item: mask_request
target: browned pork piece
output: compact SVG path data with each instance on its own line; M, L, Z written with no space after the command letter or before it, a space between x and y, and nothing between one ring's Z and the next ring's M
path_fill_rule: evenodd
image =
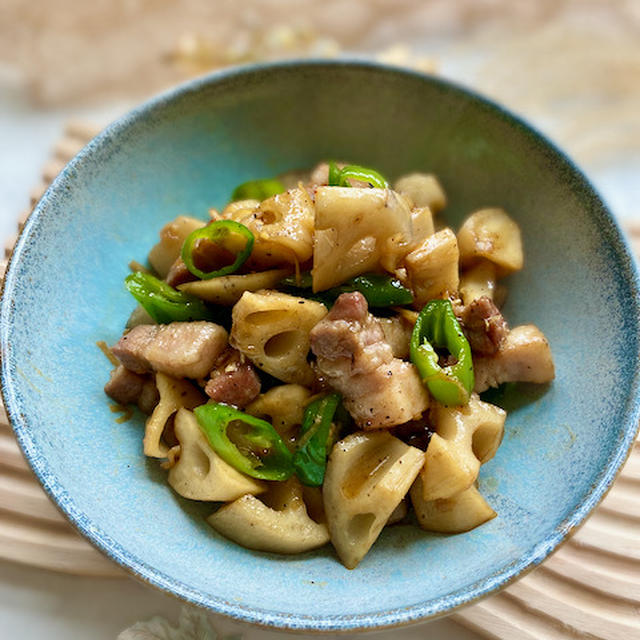
M491 387L496 387L505 382L522 382L543 383L550 382L555 376L555 370L549 345L543 333L533 325L523 325L514 328L509 332L500 347L494 355L474 357L475 391L479 393Z
M136 373L143 373L152 371L161 372L176 378L189 378L198 379L206 377L213 368L218 357L227 346L228 335L224 327L205 321L196 322L176 322L166 325L139 325L124 335L112 349L113 353L126 368Z
M188 269L181 257L179 256L171 266L165 279L167 283L174 288L182 284L193 281L197 279Z
M464 332L474 353L482 355L492 355L496 353L505 340L508 334L508 326L503 316L492 300L485 295L471 302L464 308L461 318Z
M146 377L128 370L123 366L119 364L111 373L109 380L104 387L105 393L118 403L124 405L136 403L146 381Z
M259 396L261 388L261 382L252 364L236 349L230 348L219 357L204 390L208 396L217 402L233 405L241 409L249 404Z
M160 398L157 389L153 380L146 376L135 373L127 369L123 366L119 364L111 373L110 378L104 388L106 394L121 405L138 404L139 408L145 413L150 414Z
M343 394L345 406L359 426L366 429L388 427L404 423L421 416L428 405L428 395L414 366L393 356L392 348L385 339L380 323L369 313L366 300L360 292L341 294L330 312L311 331L311 349L317 357L317 365L319 372L333 388Z

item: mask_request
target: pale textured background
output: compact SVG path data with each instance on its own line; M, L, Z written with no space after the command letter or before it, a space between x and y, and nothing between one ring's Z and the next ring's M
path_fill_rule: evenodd
M2 125L0 177L5 197L0 204L1 219L12 219L15 202L24 207L27 192L63 122L71 113L86 114L103 124L153 92L194 75L232 63L305 55L334 55L353 52L418 66L474 87L531 120L579 162L620 217L635 217L640 196L640 179L634 187L630 178L640 173L640 2L636 0L441 0L246 0L241 3L230 0L95 0L87 4L68 0L0 0L0 117ZM37 135L42 145L25 144L25 133ZM16 157L31 168L30 176L16 165Z
M421 2L414 0L246 0L242 3L229 0L94 0L90 3L65 0L0 0L0 234L4 240L13 231L15 216L28 205L28 192L39 180L41 169L68 118L78 116L104 125L148 95L191 76L232 63L294 56L364 54L428 70L475 88L529 119L577 160L621 220L640 220L640 3L636 0L433 0ZM131 580L78 579L0 562L0 614L2 637L111 640L125 626L159 613L175 620L180 604ZM398 633L392 632L372 637L391 638L473 639L479 637L446 620ZM252 630L249 638L278 638Z

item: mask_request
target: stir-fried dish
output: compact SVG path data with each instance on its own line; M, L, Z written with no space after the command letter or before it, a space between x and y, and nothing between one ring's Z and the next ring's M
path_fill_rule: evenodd
M207 222L183 215L165 225L148 258L148 269L135 262L124 284L139 304L111 353L118 362L104 391L120 405L136 404L147 415L143 443L145 455L162 460L171 487L184 498L214 503L208 522L218 533L250 549L280 553L300 553L331 543L345 566L354 569L387 525L415 521L426 531L462 533L497 516L476 486L480 466L493 457L503 436L506 411L481 399L481 392L511 382L547 383L555 377L549 343L535 325L509 327L500 310L507 291L501 279L523 267L523 254L519 226L501 208L483 208L470 214L456 233L438 218L447 197L434 175L416 173L402 177L392 186L372 168L332 163L318 165L312 172L240 184L223 211L211 210Z

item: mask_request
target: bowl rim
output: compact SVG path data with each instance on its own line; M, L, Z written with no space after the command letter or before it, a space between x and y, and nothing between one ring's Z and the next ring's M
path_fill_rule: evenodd
M632 391L623 403L627 419L613 455L594 481L581 502L564 521L520 559L451 594L405 607L354 615L298 614L269 611L212 596L206 596L179 580L170 577L148 565L92 524L89 518L76 507L72 498L48 469L31 436L27 416L18 414L10 358L2 357L0 374L2 378L1 392L8 417L24 455L43 488L67 520L96 548L138 579L195 605L239 621L270 629L321 632L381 630L434 619L449 614L496 592L535 568L577 529L604 497L631 451L640 424L640 363L636 365L630 386ZM636 259L618 223L599 194L576 164L560 149L535 127L493 100L462 84L404 67L355 56L336 59L312 58L250 64L226 68L191 79L146 100L114 121L85 146L65 167L55 179L37 204L22 230L8 264L2 286L0 309L0 353L4 356L8 351L13 294L17 285L16 270L29 238L55 193L63 189L79 168L89 161L93 152L142 119L151 111L190 93L196 93L206 87L260 74L323 68L351 68L383 75L404 76L435 85L480 105L522 131L554 156L563 170L575 180L606 226L604 231L634 294L632 302L636 318L640 318L640 280Z

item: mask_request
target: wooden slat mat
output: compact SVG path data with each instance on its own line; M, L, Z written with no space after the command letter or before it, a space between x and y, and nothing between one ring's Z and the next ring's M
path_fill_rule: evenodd
M455 614L452 618L486 637L504 640L574 640L580 638L615 640L640 639L640 441L635 444L629 459L609 494L580 530L540 567L499 593ZM2 407L0 405L0 558L69 573L89 576L124 576L125 572L96 550L71 527L46 496L24 460ZM53 158L44 170L42 182L31 194L31 206L37 202L49 183L61 169L98 131L94 126L74 122L67 127L64 138L56 145ZM626 228L636 254L640 252L640 224ZM18 221L20 229L30 212L26 210ZM7 258L15 241L13 237L6 248ZM4 271L6 262L1 265L0 277Z

